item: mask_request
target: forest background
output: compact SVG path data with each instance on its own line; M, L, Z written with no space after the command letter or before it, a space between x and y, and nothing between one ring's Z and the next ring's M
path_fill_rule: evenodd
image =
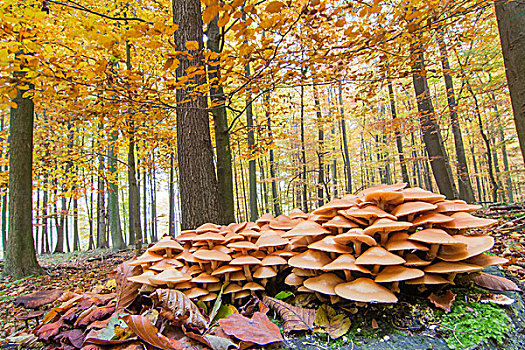
M470 0L456 1L377 0L363 1L215 1L153 0L105 1L5 0L0 2L0 159L2 190L0 220L3 252L8 235L9 112L30 100L34 103L33 164L33 235L38 253L112 247L119 250L129 244L153 242L165 233L175 234L213 218L222 223L253 220L266 211L276 216L297 207L306 212L332 199L378 183L404 182L471 202L523 202L523 160L513 118L493 1ZM211 158L207 173L212 185L194 195L181 195L181 170L190 168L192 158L198 166L201 155ZM181 114L203 114L210 120L205 126L177 124ZM176 19L196 8L201 14L184 23ZM219 205L212 216L206 198L215 198ZM189 41L187 28L205 33ZM187 139L197 140L197 146L188 148Z

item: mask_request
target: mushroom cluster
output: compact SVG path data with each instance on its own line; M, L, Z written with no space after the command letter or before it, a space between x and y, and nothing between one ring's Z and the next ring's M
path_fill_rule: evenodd
M143 284L146 289L159 287L181 289L188 297L206 302L215 299L224 282L229 282L223 293L236 300L264 290L268 280L274 278L280 273L286 274L285 283L296 288L297 292L315 293L321 301L335 303L342 299L358 302L379 302L392 303L397 301L396 293L400 291L400 284L417 285L420 291L431 285L453 284L457 274L481 271L486 266L506 263L506 259L484 254L494 245L494 239L489 235L467 234L468 229L483 228L493 225L496 221L477 217L469 213L481 208L458 200L446 200L444 196L418 188L405 188L406 184L380 185L332 201L308 214L294 208L289 215L274 216L265 213L255 222L235 223L225 226L207 223L194 230L185 231L175 240L166 236L129 264L142 266L143 274L128 279Z

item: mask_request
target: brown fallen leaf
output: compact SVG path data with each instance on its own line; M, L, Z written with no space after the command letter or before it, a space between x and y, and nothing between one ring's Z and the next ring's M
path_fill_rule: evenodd
M260 345L264 345L277 342L281 342L283 339L278 326L270 321L266 314L256 311L251 319L245 317L238 313L230 315L223 319L219 320L219 323L224 332L229 335L246 342L249 342Z
M496 276L481 272L478 276L474 277L473 280L475 284L484 288L500 291L519 291L521 290L515 283L504 277Z
M164 308L173 314L173 318L165 314L171 320L200 331L203 331L207 329L209 325L208 319L200 312L198 308L188 297L178 290L170 289L157 289L155 293L151 297Z
M152 324L148 318L138 315L126 315L121 317L128 326L136 335L147 343L158 348L166 350L181 350L182 346L174 339L169 339L160 333L156 327Z
M61 318L58 321L44 325L35 331L35 335L41 340L48 341L53 337L60 333L61 328L65 326L64 322Z
M22 306L26 308L35 309L48 304L52 303L61 297L63 293L63 289L52 289L50 290L46 290L33 293L26 295L20 296L15 299L15 306Z
M63 340L67 339L69 343L75 347L76 348L81 348L84 341L84 339L83 330L79 329L72 329L74 330L69 330L61 332L57 337L58 340Z
M329 305L324 304L320 306L315 315L315 324L320 327L317 331L324 333L328 333L332 339L336 339L346 334L351 326L351 321L347 316L343 314L339 314Z
M447 313L450 312L453 303L455 299L456 295L449 290L447 290L445 294L441 296L438 296L433 293L432 292L428 298L435 306L443 310Z
M115 307L112 305L107 305L109 306L97 307L93 308L91 311L82 317L79 317L75 324L75 327L85 327L94 322L100 320L104 319L110 315L115 311Z
M280 300L270 297L264 296L262 302L273 310L282 318L284 322L283 327L286 334L292 331L313 330L315 317L315 309L307 309L294 306Z
M372 328L374 329L378 329L379 327L379 326L375 318L373 318L371 324Z
M117 267L115 276L116 286L116 310L124 309L131 305L138 295L141 284L134 282L128 281L128 277L136 276L142 273L140 266L129 266L127 262L123 262Z

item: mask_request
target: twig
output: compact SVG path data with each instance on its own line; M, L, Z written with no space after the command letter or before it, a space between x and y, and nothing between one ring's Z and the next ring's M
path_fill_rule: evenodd
M525 215L523 215L510 221L504 223L496 228L496 230L500 229L508 225L518 221L525 218Z

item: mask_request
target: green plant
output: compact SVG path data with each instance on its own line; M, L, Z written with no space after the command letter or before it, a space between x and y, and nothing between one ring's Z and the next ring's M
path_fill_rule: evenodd
M451 313L444 315L442 320L441 327L446 334L445 340L451 349L466 349L485 342L491 338L501 344L506 335L510 330L510 326L511 320L501 308L486 304L460 302L456 302Z

